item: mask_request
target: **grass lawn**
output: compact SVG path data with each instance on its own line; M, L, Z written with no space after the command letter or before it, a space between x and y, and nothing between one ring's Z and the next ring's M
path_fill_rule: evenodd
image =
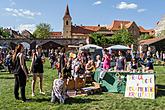
M54 104L50 103L51 89L53 80L57 75L57 74L56 70L54 70L50 69L48 61L44 64L44 91L47 93L44 95L39 94L39 88L38 83L37 81L36 90L36 95L35 97L31 97L31 83L32 77L30 77L30 79L26 87L26 97L32 99L32 102L23 103L19 100L15 100L13 95L14 81L13 75L6 72L0 72L0 110L54 110L58 109L63 110L71 110L69 109L76 110L80 110L78 109L87 110L107 110L105 109L114 110L165 110L165 67L155 67L156 73L156 81L159 88L158 95L156 99L155 100L145 99L125 98L122 94L110 93L103 93L100 95L92 95L73 98L69 99L69 101L65 104L60 104L56 103ZM27 62L29 66L29 64L31 62Z

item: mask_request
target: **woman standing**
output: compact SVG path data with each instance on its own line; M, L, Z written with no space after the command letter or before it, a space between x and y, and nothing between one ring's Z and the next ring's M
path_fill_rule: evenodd
M13 72L14 72L15 78L14 94L16 99L18 100L19 98L19 92L18 94L19 87L20 85L21 92L21 96L23 101L26 102L25 91L26 81L28 77L28 73L26 67L25 60L23 52L24 52L24 48L22 44L20 44L16 47L15 52L13 56L13 62L16 62L14 63L15 67L14 65L15 68Z
M31 66L30 71L32 71L33 75L32 86L32 96L35 96L35 91L34 93L36 80L37 78L37 74L39 76L40 80L39 84L40 86L40 92L41 94L45 94L43 91L43 87L42 89L43 85L43 71L44 73L43 68L43 63L45 59L44 60L44 56L42 52L42 47L37 45L36 47L36 51L37 52L33 53Z
M116 70L118 71L122 71L126 70L126 60L121 51L119 51L118 54L119 56L116 61Z
M111 58L109 53L107 52L110 52L106 49L104 49L103 62L103 68L107 70L110 69L110 62Z

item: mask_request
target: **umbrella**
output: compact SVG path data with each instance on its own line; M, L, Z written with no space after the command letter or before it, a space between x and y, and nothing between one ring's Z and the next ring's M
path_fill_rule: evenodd
M79 48L80 50L93 48L96 49L104 49L102 47L92 44L87 44L89 45L85 45Z

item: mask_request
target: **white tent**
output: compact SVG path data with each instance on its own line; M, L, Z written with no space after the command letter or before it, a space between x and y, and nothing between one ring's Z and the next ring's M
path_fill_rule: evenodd
M0 49L7 49L7 47L5 46L0 46Z
M130 50L132 49L123 45L115 45L110 47L106 48L109 50Z
M21 44L23 45L25 49L30 49L30 44L29 44L26 42L22 42Z
M85 45L79 48L81 50L93 48L96 49L104 49L102 47L92 44L87 44L89 45Z
M99 46L92 44L88 44L86 45L85 45L79 48L79 50L89 52L91 53L91 57L95 60L97 55L100 55L102 58L102 52L103 48Z

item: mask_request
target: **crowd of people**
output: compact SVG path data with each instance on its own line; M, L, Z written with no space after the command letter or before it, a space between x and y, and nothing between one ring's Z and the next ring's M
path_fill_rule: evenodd
M79 87L78 89L78 84L79 78L83 79L84 83L85 84L94 80L93 77L95 72L97 68L101 68L106 71L116 71L139 72L153 72L154 68L153 66L154 60L154 56L151 51L147 51L146 53L137 53L133 55L132 54L130 50L126 51L115 51L111 53L106 49L103 50L103 55L97 55L95 59L90 52L86 51L70 52L68 56L66 53L65 48L61 48L63 49L51 50L50 49L49 55L50 67L54 69L54 68L57 69L58 73L58 79L53 80L52 94L51 98L52 96L51 102L59 101L61 103L65 103L66 98L68 98L67 91L69 84L68 85L69 80L74 80L74 86L75 94L77 94ZM21 97L24 102L28 101L27 100L25 94L26 81L28 80L28 74L32 73L33 74L32 83L32 95L34 98L35 94L35 86L37 78L38 76L39 78L40 92L41 94L45 94L43 90L43 77L44 69L45 55L43 54L42 47L40 46L36 46L36 49L31 52L31 57L32 61L29 69L27 68L26 63L25 57L24 48L22 44L18 44L14 51L9 51L5 58L2 54L2 51L0 51L0 59L0 63L2 63L1 61L4 61L8 68L9 72L13 73L15 77L15 81L14 92L15 99L20 99L18 91L20 87L21 93ZM157 59L161 57L156 52L155 56L156 54ZM165 54L163 54L163 58L165 62ZM3 59L4 57L5 61Z

